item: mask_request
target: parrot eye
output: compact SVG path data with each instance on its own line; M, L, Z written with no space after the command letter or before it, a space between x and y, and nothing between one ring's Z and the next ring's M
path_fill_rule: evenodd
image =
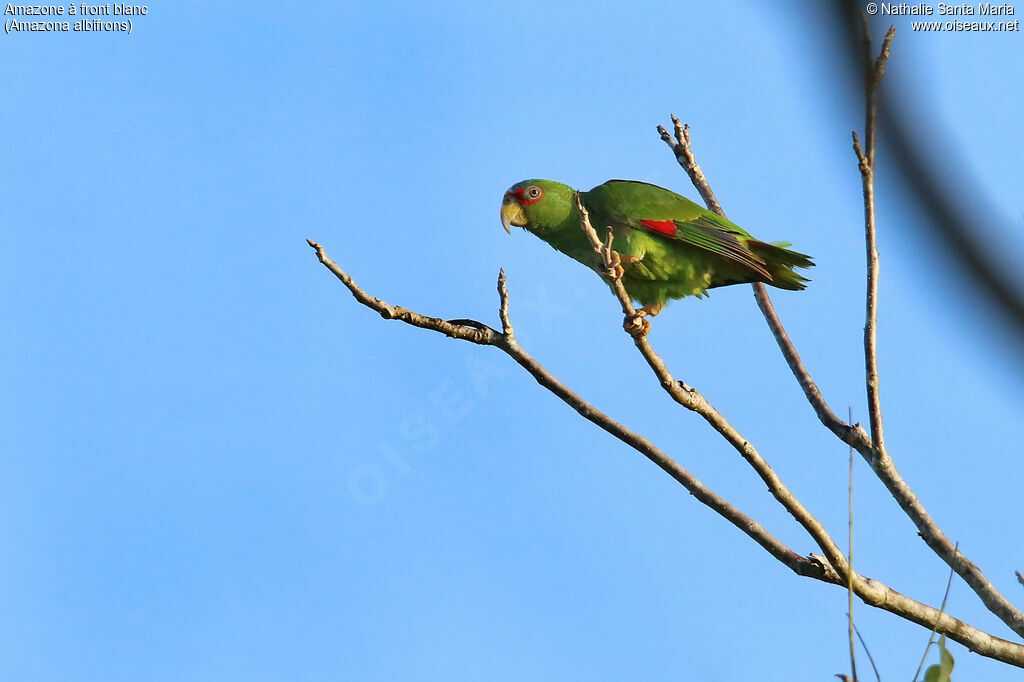
M526 193L529 198L534 199L539 198L542 192L538 186L531 186L527 188Z

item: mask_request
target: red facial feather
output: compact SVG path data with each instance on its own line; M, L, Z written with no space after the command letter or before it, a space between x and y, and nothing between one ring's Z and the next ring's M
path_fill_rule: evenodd
M640 220L641 224L654 231L667 235L674 235L676 228L675 222L672 220L659 221L649 220Z

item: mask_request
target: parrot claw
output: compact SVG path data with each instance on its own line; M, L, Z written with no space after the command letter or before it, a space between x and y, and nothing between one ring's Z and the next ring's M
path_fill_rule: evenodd
M620 279L625 273L623 263L630 265L640 262L642 258L635 255L624 256L616 251L610 251L611 265L600 271L607 277L614 280Z
M651 326L650 320L644 319L648 313L645 309L640 309L625 318L623 325L625 331L635 338L644 337L650 332Z
M643 337L647 335L651 328L651 322L645 318L648 316L655 316L659 314L663 306L662 304L654 303L649 303L637 310L631 315L626 316L623 325L624 330L635 338Z
M624 275L624 269L622 265L622 260L619 254L615 251L611 251L610 254L611 260L611 264L607 266L604 272L605 276L613 280L618 280Z

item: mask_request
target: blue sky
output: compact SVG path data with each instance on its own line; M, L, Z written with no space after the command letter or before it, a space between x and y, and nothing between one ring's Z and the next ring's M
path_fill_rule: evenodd
M312 236L372 294L432 315L496 321L495 276L506 269L517 336L527 350L594 404L650 438L803 554L815 549L735 453L698 419L670 402L621 331L618 307L597 278L521 230L505 236L497 219L502 192L524 177L551 177L585 189L614 177L646 180L697 197L654 129L674 112L692 125L695 151L730 218L762 238L791 241L817 261L808 290L773 297L811 372L837 412L865 419L862 369L863 253L860 184L848 132L862 123L861 105L839 77L826 17L798 3L566 3L485 7L478 3L307 3L297 12L267 1L233 5L182 1L151 6L130 34L14 34L0 38L4 59L1 288L6 316L0 418L1 678L23 680L420 680L825 679L846 668L845 592L794 576L636 453L587 424L499 353L385 321L356 303L314 259L304 240ZM1013 347L929 239L882 149L878 182L882 291L879 338L888 443L901 470L948 533L1008 596L1024 602L1012 571L1024 569L1019 529L1021 372ZM745 287L731 287L704 301L678 301L657 318L651 338L677 376L698 388L750 438L812 511L845 543L846 450L816 423ZM991 242L1010 259L1021 255L1024 49L1021 34L916 34L899 18L888 84L912 94L927 112L950 171L974 176L1003 220ZM930 604L939 602L948 573L858 460L855 540L858 569ZM858 622L886 679L911 677L928 632L857 603ZM953 646L959 679L1011 680L1020 674ZM948 610L1000 636L1011 634L956 582Z

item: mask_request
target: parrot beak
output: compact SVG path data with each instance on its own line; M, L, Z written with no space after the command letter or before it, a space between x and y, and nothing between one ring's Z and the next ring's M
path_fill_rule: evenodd
M521 206L511 194L505 194L501 210L501 219L502 225L507 233L511 234L510 226L512 225L521 227L527 225L528 221Z

